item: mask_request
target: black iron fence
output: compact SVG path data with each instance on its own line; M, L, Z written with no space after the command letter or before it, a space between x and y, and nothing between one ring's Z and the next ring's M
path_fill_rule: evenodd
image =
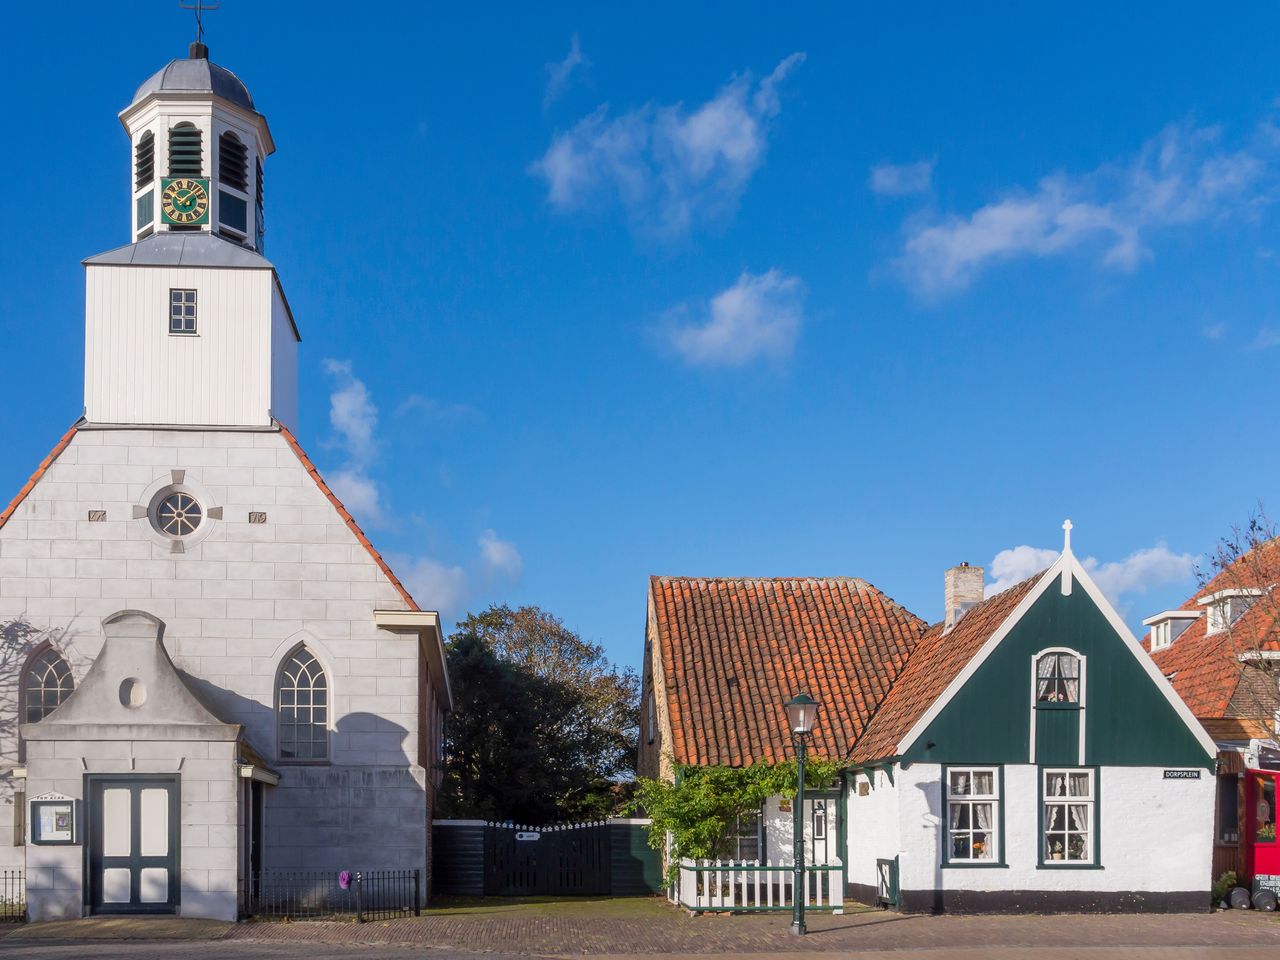
M265 871L242 881L240 901L242 914L245 918L302 920L355 918L359 922L420 915L421 906L421 874L419 870L363 871L317 872Z
M22 871L0 871L0 923L7 922L21 922L26 920L26 902L25 877Z

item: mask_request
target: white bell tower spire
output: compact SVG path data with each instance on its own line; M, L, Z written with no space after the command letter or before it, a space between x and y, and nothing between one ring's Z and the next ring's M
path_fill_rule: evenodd
M173 60L141 85L119 117L131 140L131 244L87 259L85 417L89 423L223 427L269 427L276 421L295 427L297 412L296 345L300 338L274 266L263 257L263 160L276 149L265 117L259 113L246 86L230 71L210 61L207 46L198 38L186 58Z

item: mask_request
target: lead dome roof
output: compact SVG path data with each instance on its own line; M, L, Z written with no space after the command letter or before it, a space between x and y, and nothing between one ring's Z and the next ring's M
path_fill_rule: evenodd
M175 59L154 74L137 89L130 106L136 104L151 94L172 92L189 93L210 93L248 110L257 112L252 99L246 86L233 72L210 61L205 50L205 56Z

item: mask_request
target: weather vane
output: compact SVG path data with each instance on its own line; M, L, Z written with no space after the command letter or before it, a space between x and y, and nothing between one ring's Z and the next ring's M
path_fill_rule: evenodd
M210 3L206 3L201 0L195 0L195 2L184 2L184 0L179 0L179 6L183 9L192 10L195 12L197 27L197 43L203 43L203 32L202 13L214 11L220 8L220 0Z

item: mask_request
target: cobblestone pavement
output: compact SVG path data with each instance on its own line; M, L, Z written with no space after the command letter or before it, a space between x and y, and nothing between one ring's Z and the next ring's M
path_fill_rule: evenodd
M99 933L89 949L84 938L94 921L35 925L15 930L0 943L0 957L64 960L88 956L215 960L253 957L308 960L415 956L438 960L484 953L492 959L514 956L625 956L630 960L706 955L760 956L820 952L836 957L890 957L894 960L1073 960L1078 957L1093 960L1277 960L1280 956L1280 916L1247 912L1162 916L1059 916L919 917L880 912L811 917L809 936L790 936L787 916L688 917L658 901L605 901L530 905L480 904L433 909L422 917L362 924L333 922L249 923L206 932L199 942L157 941L160 929L135 920L136 927L115 927L113 940Z

